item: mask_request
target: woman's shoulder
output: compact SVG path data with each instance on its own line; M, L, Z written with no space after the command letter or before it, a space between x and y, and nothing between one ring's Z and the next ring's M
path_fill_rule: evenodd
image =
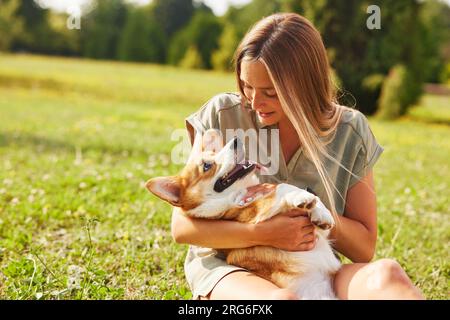
M233 109L240 106L241 104L241 98L239 94L237 93L226 92L224 93L220 93L214 96L210 99L203 105L201 109L209 109L215 111L216 113L228 110Z
M371 130L367 117L363 113L356 109L340 106L344 109L341 116L340 122L338 127L342 130L346 130L358 136L363 139Z
M240 94L227 92L225 93L221 93L214 96L210 99L198 110L186 118L187 121L197 129L201 128L206 129L213 128L217 129L228 128L233 128L236 126L245 126L249 122L248 117L243 111L241 107L241 98Z
M345 149L347 153L352 154L351 149L354 152L360 150L367 155L380 154L384 149L379 145L366 116L361 112L355 109L344 107L344 110L341 116L341 120L337 129L335 139L336 139L335 148L342 148L338 145L345 141Z

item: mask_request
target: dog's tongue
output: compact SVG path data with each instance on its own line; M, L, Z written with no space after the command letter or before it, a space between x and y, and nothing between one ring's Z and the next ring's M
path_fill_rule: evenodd
M268 173L269 169L266 167L258 163L254 162L253 162L256 166L256 168L259 172L265 174L263 173Z

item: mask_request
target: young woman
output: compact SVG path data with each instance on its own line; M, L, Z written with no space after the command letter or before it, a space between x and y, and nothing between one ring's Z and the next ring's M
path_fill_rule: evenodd
M296 14L275 14L258 22L240 44L235 55L236 73L240 94L222 94L215 97L187 119L187 126L192 138L195 132L215 127L224 133L228 129L279 129L279 171L272 176L260 177L268 181L285 182L303 188L310 187L337 217L337 225L330 235L335 250L352 260L353 264L343 265L334 278L334 289L339 299L422 299L423 297L396 261L385 259L369 263L374 255L377 235L376 216L376 199L372 169L383 150L376 141L364 116L359 112L337 104L325 48L319 33L308 20ZM314 230L309 219L299 210L290 211L259 224L251 225L231 221L196 219L187 218L175 210L172 219L172 235L177 242L191 244L185 263L186 276L195 298L206 299L297 299L293 293L238 267L228 265L220 251L211 248L236 248L265 245L293 251L312 250L315 244Z

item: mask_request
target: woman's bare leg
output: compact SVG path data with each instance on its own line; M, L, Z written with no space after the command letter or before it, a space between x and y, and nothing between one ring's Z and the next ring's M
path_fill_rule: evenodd
M334 289L339 299L374 299L378 300L389 299L407 300L408 299L425 299L419 289L414 286L406 273L396 261L389 259L383 259L370 263L359 263L343 265L336 275L334 281Z
M220 280L208 296L209 297L202 297L199 299L224 300L234 299L238 300L242 299L257 300L294 300L298 298L294 293L286 289L281 289L271 282L245 271L236 271L227 275Z

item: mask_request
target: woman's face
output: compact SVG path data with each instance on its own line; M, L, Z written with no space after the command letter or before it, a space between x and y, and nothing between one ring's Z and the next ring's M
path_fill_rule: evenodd
M272 125L277 123L286 118L272 82L264 64L259 61L253 61L245 60L241 62L241 71L240 78L245 96L251 103L251 107L256 113L261 123L265 125Z

